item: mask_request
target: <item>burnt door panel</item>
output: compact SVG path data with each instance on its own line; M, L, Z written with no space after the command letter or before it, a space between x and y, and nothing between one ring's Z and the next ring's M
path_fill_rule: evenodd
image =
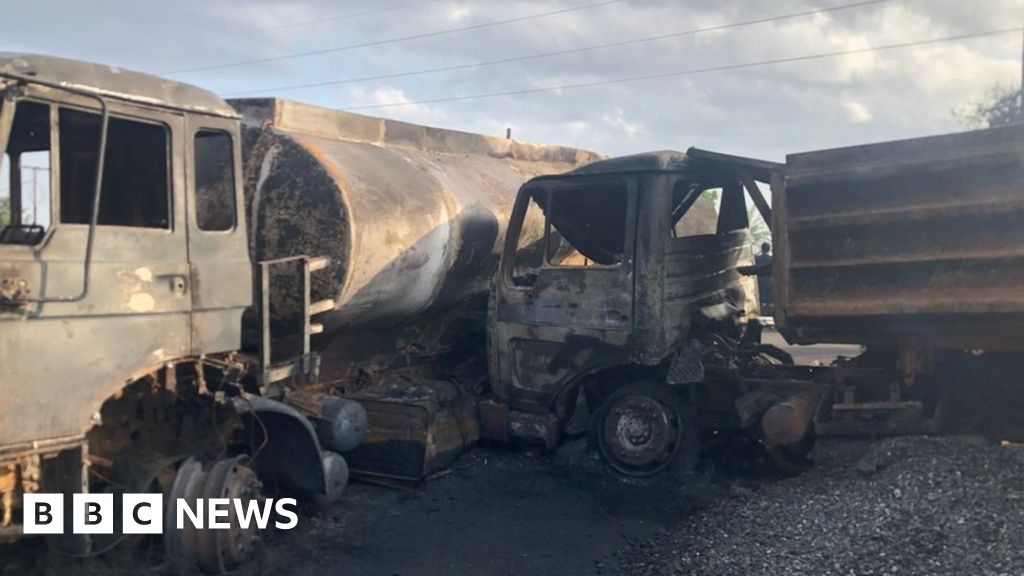
M252 301L252 272L246 240L246 224L241 212L242 202L241 180L239 176L240 146L237 137L237 121L192 115L187 122L187 164L189 257L193 289L191 293L193 311L191 330L192 354L202 354L234 350L241 348L241 321L244 310Z
M35 303L0 310L0 386L9 400L0 414L0 437L9 442L77 435L88 429L101 404L128 381L189 352L190 289L181 183L182 162L171 153L180 146L181 116L111 103L105 167L88 294L78 301ZM53 109L50 126L54 134L51 208L52 228L37 246L0 245L0 276L24 278L34 298L72 298L82 291L85 253L97 165L100 117L95 111L61 106Z
M633 183L621 178L604 178L552 180L533 189L518 237L509 239L517 244L508 273L504 274L496 309L496 331L500 387L509 402L527 408L548 406L565 384L582 373L598 367L628 361L628 345L633 325L633 235L636 203Z

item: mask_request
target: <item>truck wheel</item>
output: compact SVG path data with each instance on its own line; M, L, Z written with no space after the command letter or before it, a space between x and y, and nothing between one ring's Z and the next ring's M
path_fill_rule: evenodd
M685 474L691 472L696 465L699 453L699 433L693 411L669 386L652 382L640 382L622 387L607 397L597 412L594 424L594 432L599 450L610 466L621 473L632 476L650 476L667 470L674 473Z
M242 563L252 556L258 543L259 531L253 521L247 529L241 527L232 505L227 520L229 529L196 529L186 522L184 530L176 530L176 506L178 499L186 500L191 507L198 508L198 499L223 498L239 498L245 501L259 499L261 486L245 455L229 458L220 458L206 469L194 458L187 459L179 468L174 481L165 515L164 543L166 552L179 573L193 573L195 565L207 574L223 574L230 568Z

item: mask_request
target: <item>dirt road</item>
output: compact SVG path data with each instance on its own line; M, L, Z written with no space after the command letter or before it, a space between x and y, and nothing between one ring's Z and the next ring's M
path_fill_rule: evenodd
M479 574L524 576L706 574L710 575L849 574L1022 574L1024 565L1024 448L1000 445L991 438L894 438L871 441L822 441L816 450L816 468L791 479L773 473L740 444L705 457L697 474L687 482L629 480L610 472L580 441L547 456L482 447L469 452L446 471L417 486L399 489L356 483L339 503L324 511L304 510L297 530L265 533L265 543L257 560L237 572L242 575L363 576ZM171 574L155 541L83 561L47 555L43 543L36 541L0 549L0 576L79 574L106 576L133 574ZM1020 389L973 390L975 398L998 399L998 409L973 406L969 413L984 414L987 433L997 421L1018 422L1024 410L1024 395ZM832 354L833 350L796 349L803 358Z
M796 478L785 478L725 467L721 460L705 460L701 473L686 484L630 481L608 473L591 455L580 459L573 452L545 457L481 448L465 456L446 473L414 489L401 490L357 483L339 504L316 515L304 515L297 530L266 534L264 547L257 561L237 572L246 576L281 575L322 576L341 574L364 576L477 574L554 576L592 574L652 575L657 574L761 575L799 574L1024 574L1024 449L956 438L898 438L866 442L827 442L820 445L817 468ZM42 574L170 574L155 548L127 549L85 561L52 557L39 542L4 550L0 563L3 576Z
M277 536L261 559L245 574L275 574L328 575L342 569L346 574L363 576L480 574L556 576L614 572L611 554L631 542L649 538L672 526L693 509L706 505L709 499L696 494L683 494L678 487L658 482L629 482L605 472L602 466L591 460L570 468L559 463L560 457L543 457L479 448L464 457L445 474L414 490L403 491L356 484L345 501L331 511L305 523L297 533Z

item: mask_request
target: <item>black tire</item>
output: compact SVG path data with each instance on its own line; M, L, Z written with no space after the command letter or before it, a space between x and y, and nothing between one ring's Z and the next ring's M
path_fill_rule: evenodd
M697 465L700 448L699 430L694 410L684 402L681 395L667 385L651 381L640 381L619 388L605 398L595 415L591 428L594 441L605 462L615 470L628 476L647 477L666 472L680 476L690 474Z

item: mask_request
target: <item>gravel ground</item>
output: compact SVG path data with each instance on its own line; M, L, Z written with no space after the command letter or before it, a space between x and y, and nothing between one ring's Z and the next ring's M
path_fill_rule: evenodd
M782 480L733 485L728 495L651 537L634 539L614 557L622 574L744 575L832 574L851 575L1024 575L1024 447L996 445L971 437L902 437L869 442L829 442L819 444L816 468L802 475Z
M818 445L816 468L797 477L768 476L763 467L738 468L735 462L750 462L742 453L706 459L700 473L683 485L662 480L638 482L611 473L578 443L547 457L483 448L468 453L446 472L415 488L397 489L355 483L346 497L328 511L304 513L298 529L283 533L269 532L260 557L237 572L237 576L289 575L422 576L462 574L568 576L589 574L639 576L671 574L692 575L963 575L1024 575L1024 447L997 445L971 437L909 437L867 441L827 441ZM0 576L82 574L98 576L171 575L157 550L127 548L84 562L48 556L40 541L28 541L25 546L0 548Z

